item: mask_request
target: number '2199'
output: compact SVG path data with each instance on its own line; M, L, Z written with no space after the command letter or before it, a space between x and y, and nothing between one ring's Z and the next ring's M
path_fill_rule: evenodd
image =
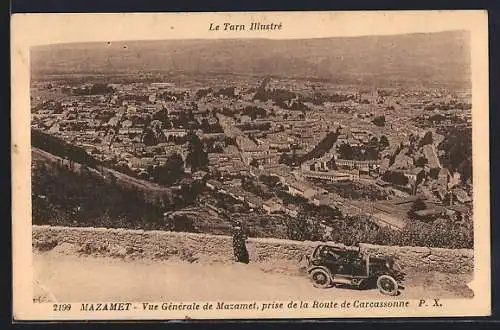
M53 304L53 311L70 311L71 309L71 304Z

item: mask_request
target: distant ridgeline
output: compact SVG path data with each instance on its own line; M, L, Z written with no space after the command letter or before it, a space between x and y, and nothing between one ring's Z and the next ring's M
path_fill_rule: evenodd
M466 31L446 31L448 32L374 36L321 38L294 40L244 39L137 41L129 41L61 44L33 47L30 55L33 79L40 79L52 74L72 74L75 79L80 73L94 77L99 74L169 73L193 74L198 78L208 74L220 74L267 75L298 79L303 78L325 79L331 82L398 86L402 84L440 86L444 84L461 88L470 88L470 38ZM137 80L141 74L136 74L133 78Z
M100 163L91 156L83 149L77 146L72 145L66 142L61 139L47 134L35 129L31 129L31 142L32 146L43 150L57 156L62 158L66 158L75 162L95 168Z

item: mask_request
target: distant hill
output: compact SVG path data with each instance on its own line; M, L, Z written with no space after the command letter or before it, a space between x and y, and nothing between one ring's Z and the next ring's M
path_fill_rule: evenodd
M470 66L470 51L469 34L463 30L435 33L380 36L344 37L297 40L271 40L267 39L136 41L66 44L33 47L31 56L32 72L35 78L45 74L86 73L132 73L141 71L150 72L181 72L200 75L212 73L221 74L229 73L259 75L271 75L284 77L325 79L340 83L361 83L385 85L397 84L452 85L465 88L469 86Z

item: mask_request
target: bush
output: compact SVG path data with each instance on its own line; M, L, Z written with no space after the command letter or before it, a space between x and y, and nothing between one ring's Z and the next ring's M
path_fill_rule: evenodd
M300 213L296 218L292 217L286 221L286 227L287 235L288 239L302 241L308 240L313 241L324 241L324 233L317 220L317 219L306 216L304 213Z
M50 239L46 240L43 240L35 242L34 241L35 248L36 248L40 251L49 251L53 249L58 245L58 241L54 239Z
M371 222L368 218L356 216L357 217L342 217L328 223L332 228L330 240L348 245L355 245L358 243L366 243L382 245L409 246L419 246L445 248L455 249L460 248L465 248L469 249L473 248L474 238L472 221L466 221L463 223L456 223L450 220L436 221L430 225L425 224L417 221L409 222L406 227L399 231L385 227L380 227Z
M170 217L168 217L166 225L167 229L172 231L181 232L193 232L195 233L199 231L197 229L192 218L185 215L174 215Z

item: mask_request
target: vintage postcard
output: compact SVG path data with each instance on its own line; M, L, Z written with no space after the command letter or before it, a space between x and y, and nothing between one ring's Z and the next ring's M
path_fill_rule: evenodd
M358 12L294 12L90 14L29 14L12 16L13 311L15 320L231 319L286 318L481 316L490 315L490 252L487 12L483 11L362 11Z

